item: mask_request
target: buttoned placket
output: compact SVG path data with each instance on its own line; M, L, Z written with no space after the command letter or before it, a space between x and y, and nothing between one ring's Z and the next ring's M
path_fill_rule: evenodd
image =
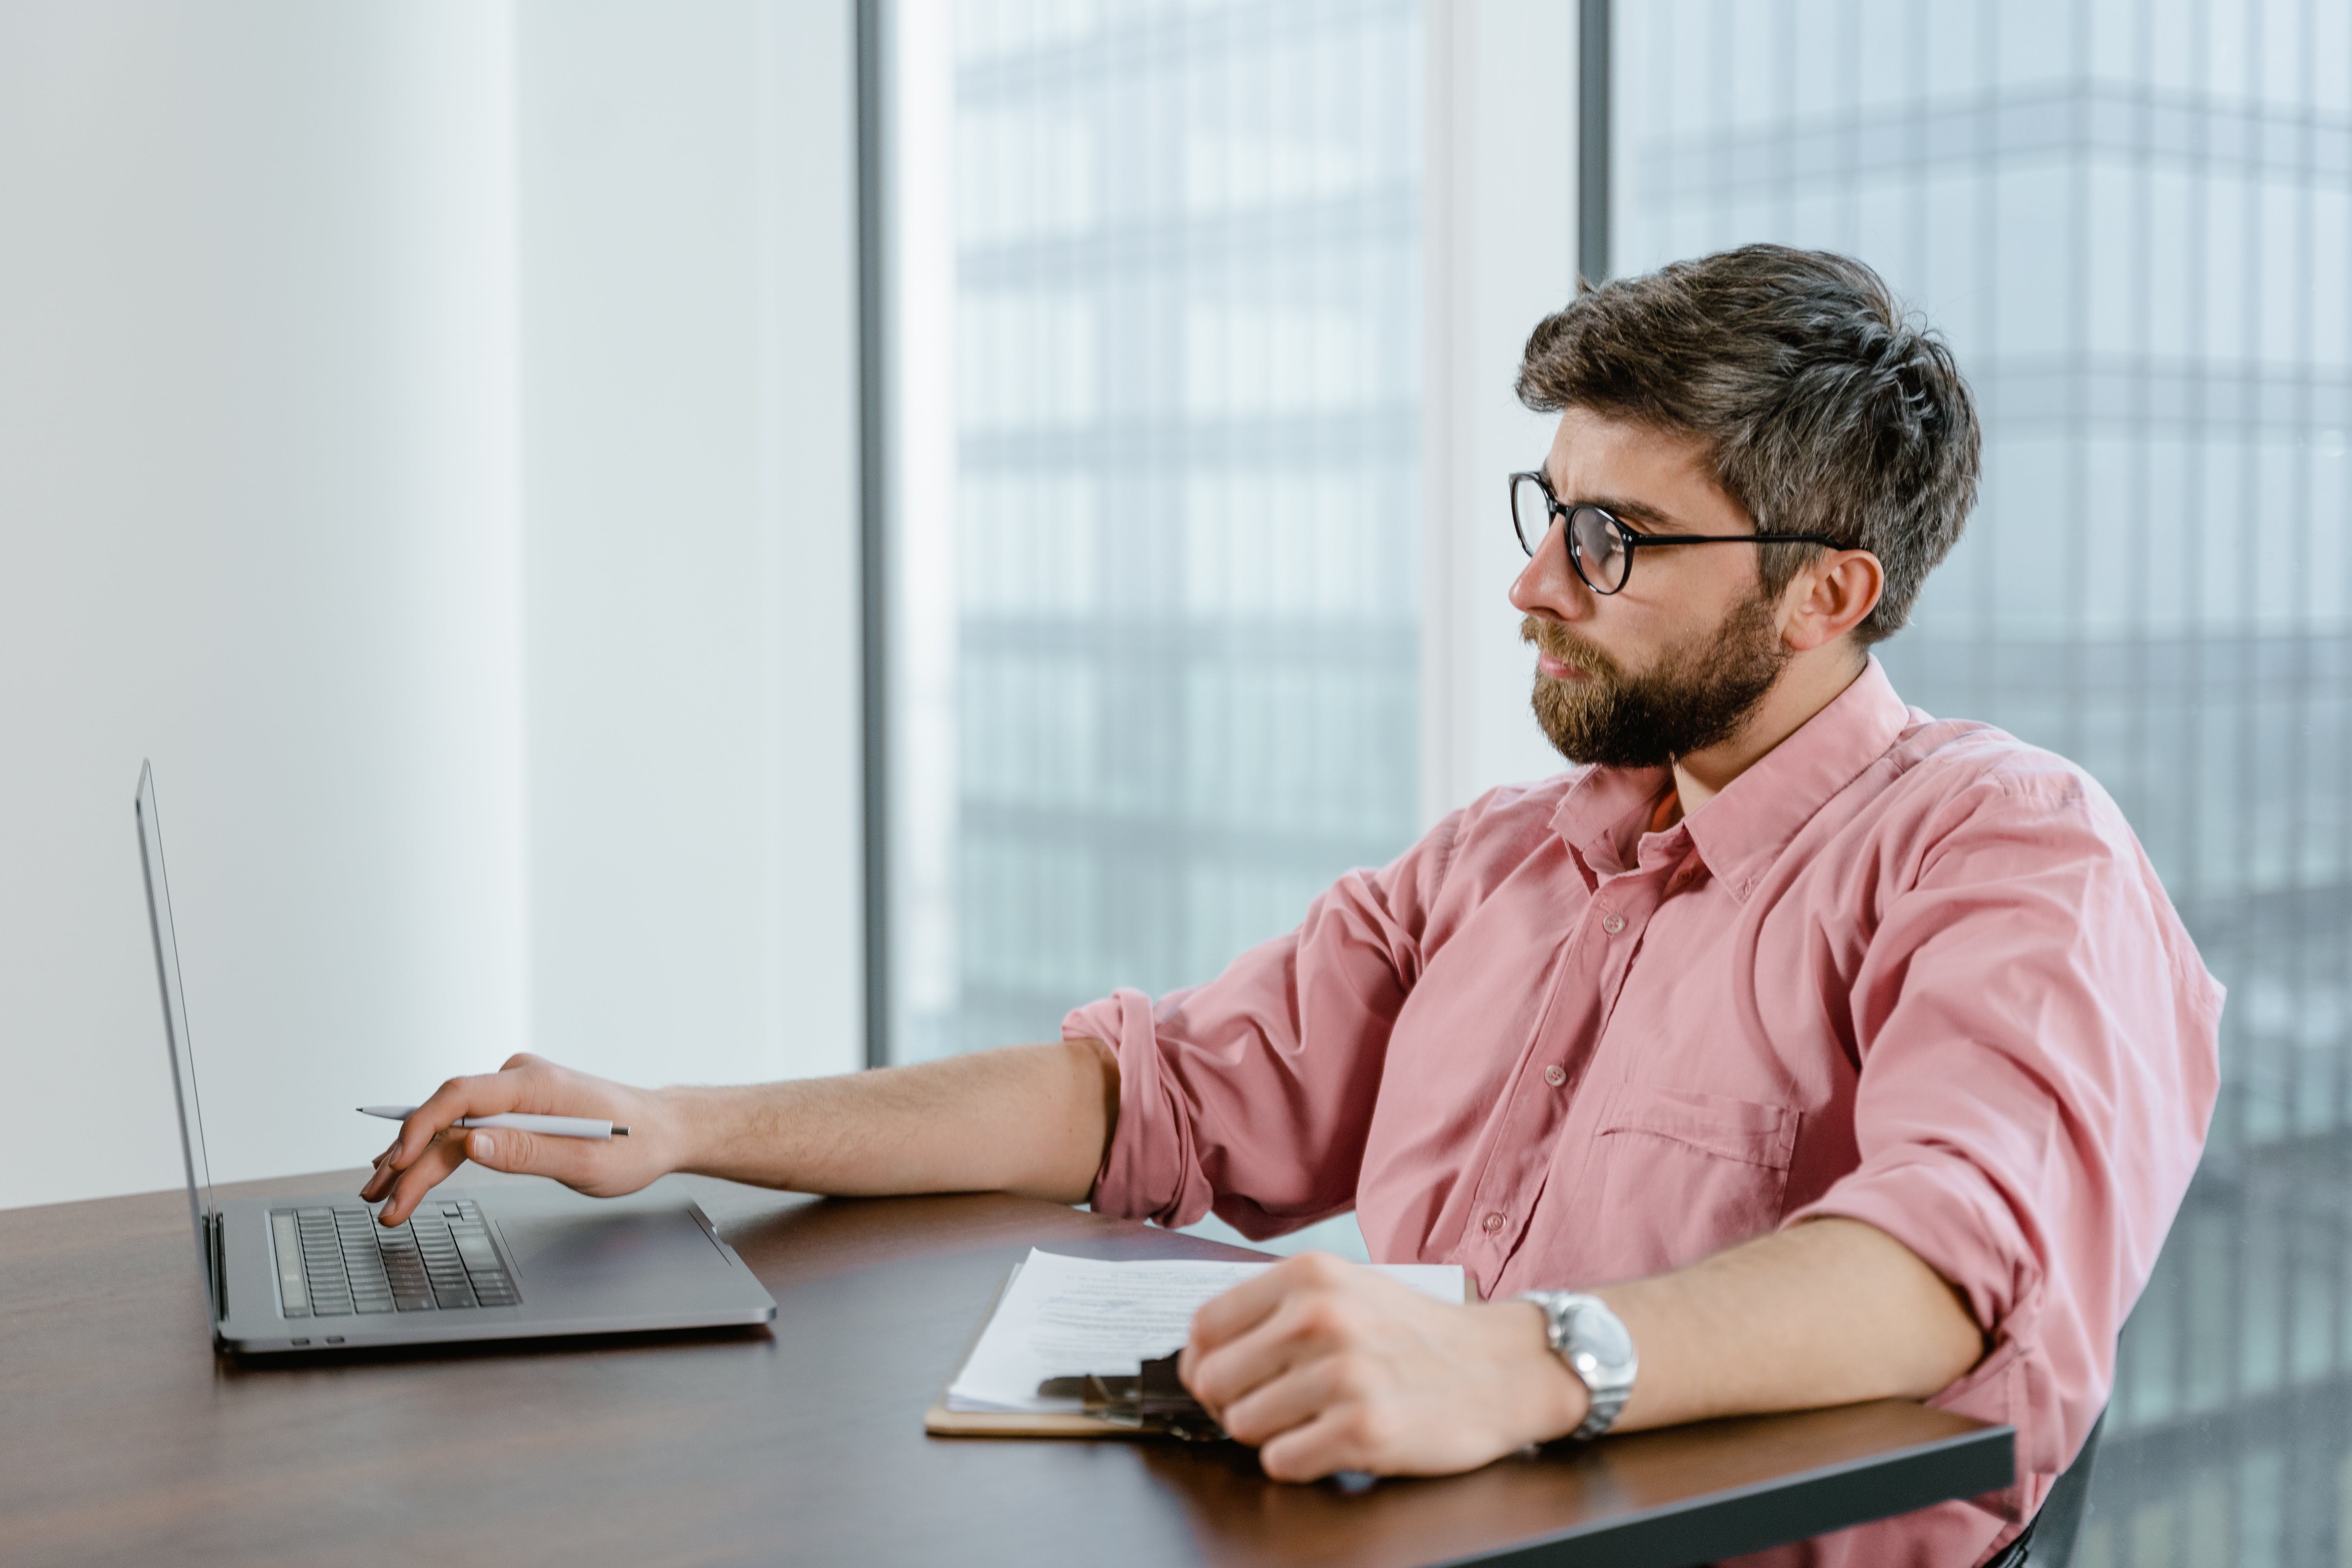
M1579 857L1592 887L1591 901L1569 939L1552 993L1537 1026L1536 1038L1511 1086L1496 1143L1479 1180L1467 1244L1475 1274L1491 1282L1516 1250L1540 1198L1577 1091L1598 1052L1652 916L1665 899L1687 889L1703 869L1686 830L1678 825L1668 832L1643 836L1635 867L1603 873L1595 863L1601 857Z

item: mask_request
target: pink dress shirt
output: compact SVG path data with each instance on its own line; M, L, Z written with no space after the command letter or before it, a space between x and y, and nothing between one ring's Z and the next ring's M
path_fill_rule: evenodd
M1121 1067L1118 1123L1092 1198L1098 1210L1181 1226L1213 1210L1250 1237L1270 1237L1353 1208L1376 1260L1461 1263L1489 1300L1532 1288L1590 1287L1668 1270L1809 1216L1850 1215L1897 1237L1959 1289L1989 1338L1989 1355L1934 1403L2017 1428L2021 1485L1767 1554L1784 1563L1965 1564L1988 1558L2031 1514L2107 1401L2117 1331L2147 1278L2198 1159L2216 1093L2220 988L2207 973L2118 808L2081 769L1989 727L1907 710L1874 659L1845 692L1705 806L1664 832L1647 831L1671 780L1666 772L1589 768L1481 796L1381 870L1350 872L1314 902L1298 930L1243 954L1214 982L1153 1001L1129 990L1073 1011L1063 1033L1113 1043Z

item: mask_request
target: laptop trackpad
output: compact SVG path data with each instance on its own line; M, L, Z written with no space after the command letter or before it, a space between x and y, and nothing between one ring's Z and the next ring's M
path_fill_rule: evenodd
M499 1218L497 1222L528 1293L532 1283L610 1286L703 1278L730 1272L726 1260L702 1228L682 1209L656 1210L633 1209L604 1214Z

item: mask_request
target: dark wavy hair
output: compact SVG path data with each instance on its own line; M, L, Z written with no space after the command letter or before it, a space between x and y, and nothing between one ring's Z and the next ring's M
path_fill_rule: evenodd
M1872 268L1844 256L1757 243L1580 290L1569 307L1542 320L1528 340L1515 389L1524 405L1545 413L1574 407L1692 437L1705 445L1718 481L1764 531L1820 534L1875 554L1885 571L1883 597L1855 635L1868 645L1902 627L1927 576L1956 543L1977 495L1981 438L1972 396L1947 344L1922 323L1912 321ZM1821 547L1782 544L1759 547L1764 591L1775 596Z

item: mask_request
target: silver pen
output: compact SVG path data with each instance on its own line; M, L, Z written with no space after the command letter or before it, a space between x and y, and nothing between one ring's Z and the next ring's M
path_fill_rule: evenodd
M460 1118L454 1125L462 1128L509 1129L549 1135L598 1141L628 1135L629 1129L605 1121L560 1116L522 1113L502 1113L487 1116ZM361 1113L387 1120L404 1121L420 1108L414 1106L364 1106L356 1108Z

